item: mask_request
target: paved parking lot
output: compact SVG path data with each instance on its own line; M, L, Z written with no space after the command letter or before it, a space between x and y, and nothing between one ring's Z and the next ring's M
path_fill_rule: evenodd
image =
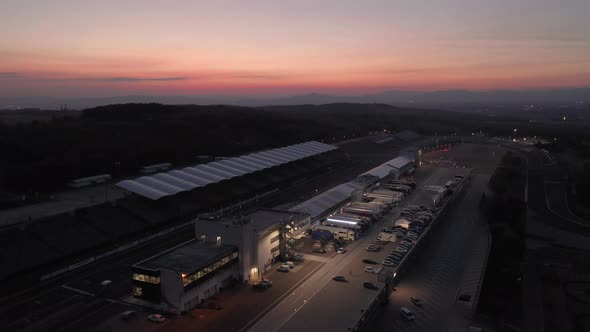
M465 317L469 312L465 306L457 303L463 279L463 273L470 258L469 254L477 244L470 240L472 233L484 222L478 217L477 204L487 181L486 177L477 176L465 190L467 191L461 197L439 221L440 225L436 231L435 236L431 237L420 252L420 256L414 260L406 271L402 280L398 285L397 290L391 294L389 303L383 314L376 322L377 330L382 331L433 331L448 327L467 327L469 322ZM400 309L403 305L416 313L416 320L412 322L407 321L400 316ZM422 299L425 303L423 307L417 307L409 301L412 296Z
M491 150L469 145L458 151L462 161L476 167L475 174L463 192L440 218L435 234L423 246L406 271L395 292L391 294L389 303L380 317L375 322L375 331L434 331L454 327L466 327L470 325L471 302L467 303L457 300L461 293L470 293L472 300L476 297L475 291L479 286L473 284L479 282L478 273L482 275L485 256L484 248L487 231L486 221L479 214L478 205L481 194L485 191L489 178L502 154L498 152L494 154ZM416 321L407 321L400 316L400 309L403 305L416 313ZM415 306L410 300L411 296L420 298L425 304L421 307ZM455 159L451 153L450 159Z

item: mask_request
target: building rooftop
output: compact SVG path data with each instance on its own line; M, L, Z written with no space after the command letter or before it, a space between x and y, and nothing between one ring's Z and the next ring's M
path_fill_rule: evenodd
M364 189L363 185L353 181L351 181L339 185L309 199L291 208L290 211L296 211L309 214L313 219L333 209L335 206L340 204L349 199L354 191Z
M213 242L199 241L194 239L178 246L151 257L134 265L134 267L152 270L168 270L183 273L191 273L200 269L208 265L237 250L236 246L228 245L218 245Z
M259 229L265 229L273 226L279 221L286 220L290 218L300 219L306 216L302 213L291 211L286 211L267 209L259 209L247 215L247 218L250 218L250 222L254 225Z
M296 222L308 216L307 214L296 211L289 211L269 209L258 209L244 216L228 218L220 218L202 219L204 222L221 223L229 226L240 227L244 226L253 228L260 232L279 225L281 221L293 218Z

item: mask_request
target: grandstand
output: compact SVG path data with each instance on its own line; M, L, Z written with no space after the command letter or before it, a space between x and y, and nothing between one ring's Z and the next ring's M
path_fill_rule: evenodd
M145 176L132 180L126 180L119 182L117 186L133 193L152 200L156 200L166 197L173 196L179 193L206 187L210 185L289 163L337 149L337 147L314 141L273 149L251 154L193 166L164 173L159 173L152 176Z
M30 269L36 266L43 265L60 257L61 253L50 247L32 234L16 228L2 230L0 233L0 279L4 279L12 274L16 271L22 271Z

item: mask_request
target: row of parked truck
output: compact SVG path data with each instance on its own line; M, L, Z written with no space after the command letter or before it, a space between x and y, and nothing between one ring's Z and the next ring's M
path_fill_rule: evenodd
M370 225L379 219L394 206L398 206L400 201L406 197L416 186L415 182L408 180L392 180L381 184L369 191L363 194L362 201L358 202L351 202L336 212L330 215L322 222L313 228L312 235L312 239L322 241L327 241L332 239L347 240L356 240L360 234L368 229Z

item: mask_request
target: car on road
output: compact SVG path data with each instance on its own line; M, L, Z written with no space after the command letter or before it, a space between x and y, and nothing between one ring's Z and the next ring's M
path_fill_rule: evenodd
M340 254L346 253L347 251L346 249L342 248L338 248L338 250L336 252Z
M277 267L277 271L280 272L289 272L290 269L289 268L287 265L281 265L278 269Z
M103 280L100 284L101 286L105 288L109 286L111 283L112 285L112 281L110 280Z
M373 260L369 259L363 259L362 262L367 264L371 264L373 265L377 264L377 262Z
M378 289L378 286L375 284L371 282L366 281L366 282L363 283L363 287L370 289Z
M411 310L406 307L401 307L400 312L401 316L405 318L407 320L411 321L415 320L415 315Z
M211 302L207 303L207 308L217 310L221 310L224 308L219 304L214 302Z
M311 252L316 253L326 253L326 250L323 248L316 248Z
M418 307L422 307L423 305L423 304L422 300L416 297L411 297L410 299L412 303Z
M374 267L370 266L366 266L364 269L364 272L372 273L376 273L376 269Z
M378 246L371 244L366 247L366 250L372 252L376 252L380 251L381 248Z
M345 277L341 275L336 275L332 277L333 280L343 282L347 281Z
M270 280L262 280L258 282L257 282L253 285L255 288L266 289L272 287L272 281Z
M152 322L159 323L163 323L166 319L163 315L159 314L151 314L148 316L148 320Z
M138 313L134 310L127 310L121 314L121 319L124 320L128 320L136 316L137 314Z

